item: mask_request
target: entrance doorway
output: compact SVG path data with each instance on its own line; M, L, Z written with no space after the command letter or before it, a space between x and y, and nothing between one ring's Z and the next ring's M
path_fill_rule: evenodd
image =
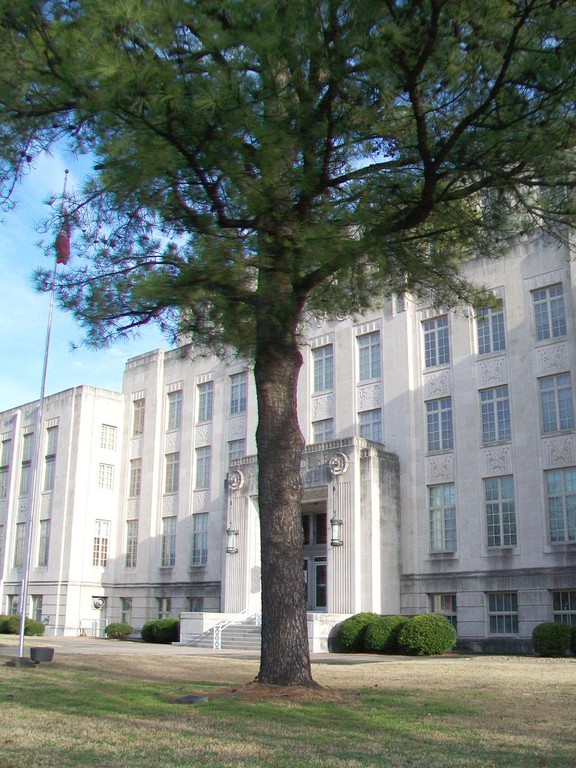
M303 506L302 519L304 534L304 578L307 589L307 610L312 611L326 611L327 607L327 546L328 538L326 504L323 502Z

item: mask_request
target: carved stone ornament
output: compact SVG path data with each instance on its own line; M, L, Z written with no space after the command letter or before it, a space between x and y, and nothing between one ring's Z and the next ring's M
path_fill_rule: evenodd
M330 458L328 462L328 467L333 476L345 474L348 469L349 465L349 459L347 455L343 453L339 452Z
M228 485L231 490L238 490L243 487L244 483L244 475L242 471L238 470L234 470L228 474Z

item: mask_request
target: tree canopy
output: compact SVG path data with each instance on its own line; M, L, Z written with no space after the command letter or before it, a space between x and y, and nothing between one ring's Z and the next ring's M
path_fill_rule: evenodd
M576 68L576 13L571 0L261 0L7 0L0 0L0 173L4 204L9 205L14 184L41 153L62 146L95 159L89 181L66 202L66 214L73 219L75 260L56 282L59 300L84 326L89 342L99 345L150 322L219 352L230 347L253 360L259 404L258 446L263 570L263 656L260 679L280 683L311 682L305 644L305 608L302 588L299 461L303 446L294 403L300 364L298 328L305 311L355 313L394 291L432 296L436 302L478 301L481 294L462 277L461 262L480 254L498 256L518 234L542 226L563 237L574 216ZM280 561L285 588L271 562Z

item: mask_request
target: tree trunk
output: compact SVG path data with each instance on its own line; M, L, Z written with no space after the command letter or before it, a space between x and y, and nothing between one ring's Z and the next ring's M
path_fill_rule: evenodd
M262 645L260 669L257 680L262 683L286 686L295 685L313 686L307 632L305 587L303 573L303 533L301 517L301 460L304 447L304 439L299 427L297 409L297 383L302 361L296 330L300 314L299 308L292 308L293 317L279 319L270 304L267 311L259 313L257 327L258 339L254 371L258 401L258 427L256 432L259 475L258 487L261 537L262 593Z

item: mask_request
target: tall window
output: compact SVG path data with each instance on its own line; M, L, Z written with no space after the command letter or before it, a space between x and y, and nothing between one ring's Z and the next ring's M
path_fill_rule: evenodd
M31 432L23 436L22 457L19 494L21 496L26 496L31 492L32 470L32 455L34 436Z
M32 611L32 618L38 622L42 622L43 600L43 595L31 595Z
M576 591L553 591L552 597L553 621L565 624L569 626L576 627Z
M228 442L228 460L229 464L232 460L243 458L246 452L246 442L244 438L240 439L232 440Z
M212 420L213 416L213 392L214 386L212 380L198 385L198 422L207 422ZM244 405L243 410L245 410L245 387L244 390ZM234 382L232 382L231 387L233 386ZM240 374L241 376L245 374Z
M161 564L162 567L170 567L175 565L176 555L176 530L177 520L176 516L162 518L162 541Z
M126 537L125 560L125 568L135 568L137 564L138 538L138 520L128 520L126 524Z
M430 367L450 363L450 355L448 325L448 320L447 316L442 316L431 320L423 322L425 357L425 367Z
M8 485L10 462L11 444L11 440L8 439L1 442L0 447L0 499L6 499L8 495Z
M130 625L132 624L132 597L120 597L121 609L121 622Z
M502 301L500 299L494 307L481 308L476 311L476 323L479 354L487 354L505 350L505 333L504 314Z
M141 493L142 465L142 461L139 457L138 459L132 459L130 462L129 487L129 497L139 497Z
M205 446L200 448L196 449L196 481L195 488L197 489L210 488L211 464L211 446Z
M482 427L482 437L484 443L489 443L510 440L511 436L511 423L508 390L508 385L501 386L480 391Z
M179 488L180 462L180 456L179 452L170 453L165 455L165 493L169 494L178 492Z
M430 552L452 551L456 550L456 523L455 500L455 487L453 483L449 483L429 487L429 510L430 532Z
M101 424L100 442L100 446L102 449L113 450L116 448L116 443L117 427L105 424Z
M54 490L56 461L56 454L58 435L58 426L47 428L47 441L45 459L44 479L43 490L46 492L50 492Z
M193 515L193 526L192 555L191 564L194 566L201 566L206 565L208 558L208 513L199 513Z
M242 413L246 411L247 403L247 375L246 371L230 376L230 414L232 415Z
M330 344L312 350L314 376L314 392L329 390L333 389L333 346Z
M194 596L190 596L187 598L188 602L188 612L202 612L204 609L204 601L203 597Z
M98 486L100 489L111 490L113 487L113 483L114 469L113 465L102 463L100 463L98 467Z
M145 399L141 398L133 401L132 406L132 436L139 436L143 434L144 428L145 404Z
M110 525L110 521L104 520L96 520L95 524L93 544L93 551L92 562L93 566L102 567L106 567L108 560L109 545Z
M302 522L304 538L304 545L309 546L322 545L328 542L327 513L314 513L312 514L302 514Z
M182 422L182 411L183 395L182 390L176 390L178 391L169 392L167 396L168 409L167 430L173 430L180 429Z
M551 543L576 541L576 467L545 471L550 538Z
M518 606L517 593L513 592L504 592L502 593L488 593L488 600L489 634L518 634Z
M163 597L157 598L158 606L158 618L162 619L165 618L170 618L172 609L172 601L171 597Z
M562 284L558 284L533 291L532 295L534 310L536 339L539 341L561 337L566 335L566 322Z
M444 615L450 622L455 629L457 629L457 595L452 593L448 593L444 594L430 594L430 611L433 613L438 613Z
M573 402L570 373L564 373L539 379L540 387L542 418L542 428L544 433L570 430L574 428L574 419Z
M451 397L446 397L426 402L427 428L427 443L428 451L452 450L453 446L453 432L452 401Z
M485 479L484 483L487 527L487 543L489 547L515 546L517 541L514 488L512 475Z
M359 433L362 438L380 443L382 442L382 413L381 409L371 409L373 410L364 411L359 413Z
M39 537L38 560L38 567L48 567L50 541L51 523L51 519L42 519L39 524Z
M333 439L334 431L334 426L333 419L323 419L312 423L313 435L313 444L330 441Z
M359 380L362 381L371 379L380 378L381 375L380 332L372 332L374 333L365 334L357 337L359 360Z
M27 524L25 523L16 523L13 565L14 568L21 568L24 563L24 555L26 538Z

